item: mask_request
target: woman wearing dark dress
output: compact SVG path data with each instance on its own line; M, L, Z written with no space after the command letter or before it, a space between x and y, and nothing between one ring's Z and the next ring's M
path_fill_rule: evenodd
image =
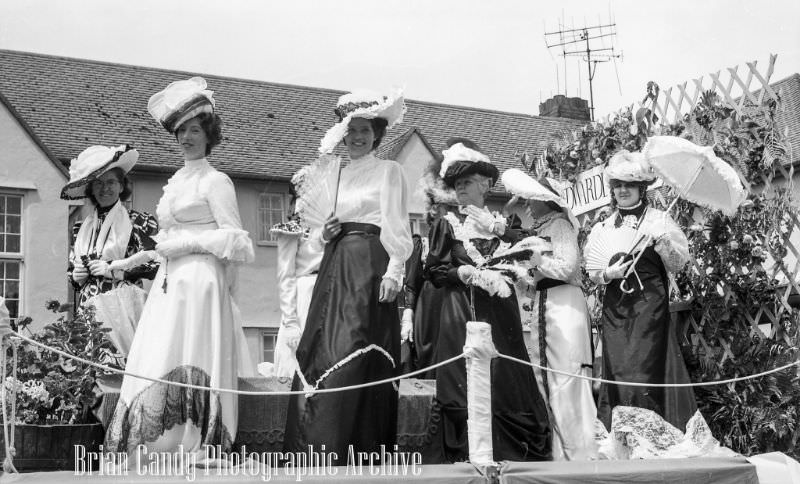
M467 320L484 321L491 325L494 345L500 353L529 361L523 337L517 300L512 288L509 298L493 295L477 285L476 266L500 249L519 239L518 231L507 230L507 220L485 208L485 197L498 175L498 170L473 142L461 139L443 152L445 156L440 173L446 185L454 188L462 208L457 211L450 211L435 221L430 232L430 244L426 267L427 278L442 291L440 303L440 325L436 350L436 361L443 361L461 353L465 342ZM496 359L492 361L492 436L494 459L522 461L549 460L551 453L551 436L545 404L540 394L531 368L508 360ZM438 432L446 462L464 461L468 456L466 367L463 359L437 369L437 400L442 414Z
M292 389L335 388L366 383L399 375L400 355L400 320L396 300L412 245L408 218L406 184L401 166L394 161L375 158L373 151L379 144L387 128L401 121L405 109L402 95L398 92L388 98L371 92L356 92L340 97L336 111L341 120L323 138L320 151L327 154L344 139L347 149L346 165L341 171L335 215L326 222L319 236L326 246L313 292L305 329L296 352L299 367ZM390 452L396 440L398 395L395 385L388 383L349 391L295 396L290 399L284 445L287 451L306 452L311 444L316 451L324 445L334 465L347 463L348 452L375 452L384 444Z
M688 259L688 241L676 223L665 213L649 206L646 196L646 187L656 179L642 154L622 151L612 157L605 172L606 182L610 190L614 212L605 220L594 226L587 240L585 254L609 249L601 245L612 239L615 231L635 229L641 234L652 236L653 243L646 246L632 273L625 277L631 258L612 258L607 268L588 272L596 283L607 285L603 302L601 336L603 357L603 375L604 379L643 383L686 383L690 382L673 327L670 323L668 273L680 270ZM611 429L612 411L618 405L637 407L653 410L681 431L697 409L692 388L666 388L626 386L603 384L600 389L598 416L607 428ZM626 252L627 248L620 248L609 253Z

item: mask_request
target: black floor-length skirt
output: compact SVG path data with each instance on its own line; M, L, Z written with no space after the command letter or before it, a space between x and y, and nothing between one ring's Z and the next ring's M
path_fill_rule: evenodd
M603 375L604 379L642 383L689 383L690 379L670 320L667 276L659 255L651 246L646 249L636 267L642 287L634 275L629 276L627 285L635 290L629 295L621 291L619 281L612 281L607 287L604 299L601 338L603 350ZM682 431L697 409L694 393L691 388L669 388L626 386L602 384L598 404L598 417L610 430L612 409L619 405L639 407L653 410L674 426Z
M379 239L380 228L369 224L343 223L340 236L327 244L312 297L305 329L297 350L297 357L303 377L308 384L320 388L336 388L389 378L399 374L399 336L400 325L397 303L379 303L379 289L389 258ZM294 396L290 399L284 443L285 451L306 452L311 444L317 452L325 444L325 452L337 454L334 464L346 464L348 450L369 452L379 451L382 444L390 451L396 441L398 394L393 384L387 384L333 393ZM300 376L295 375L292 390L304 389Z
M436 362L436 347L438 339L441 315L441 303L445 289L435 287L433 283L427 280L423 284L417 299L414 317L414 343L416 351L416 367L420 369L428 367ZM415 377L422 379L434 379L437 371L433 369Z
M545 403L540 393L531 367L496 357L491 363L493 452L495 460L532 461L551 459L551 434ZM467 433L467 382L465 360L461 360L439 368L436 373L438 401L441 417L438 431L446 462L467 460L469 451ZM517 300L514 294L507 298L491 297L482 289L474 288L476 319L491 324L493 342L498 352L529 362L528 352L524 344ZM474 319L470 313L469 290L461 286L443 288L441 303L441 320L435 361L443 361L462 353L466 336L466 322Z

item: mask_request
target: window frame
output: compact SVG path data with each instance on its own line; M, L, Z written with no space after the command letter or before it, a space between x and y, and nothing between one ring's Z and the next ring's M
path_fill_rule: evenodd
M20 204L19 215L20 219L19 236L19 252L12 252L0 251L0 262L5 263L18 263L18 276L16 280L18 284L17 305L17 312L16 317L11 317L14 322L20 315L25 313L25 298L23 298L25 285L25 246L26 242L25 237L26 232L25 219L25 193L19 190L11 189L4 187L0 187L0 197L14 197L20 199ZM0 295L5 296L4 286L5 278L4 270L0 275ZM7 214L7 201L4 205L3 215Z
M269 327L265 328L261 328L259 332L260 336L259 341L261 362L274 362L274 358L275 352L277 345L277 339L279 328L275 327ZM272 348L268 350L265 344L265 337L273 337ZM267 351L271 352L271 358L267 360Z
M256 207L257 229L257 235L256 246L277 246L277 239L269 235L268 230L276 223L280 223L270 220L265 223L263 212L274 213L278 210L271 208L262 208L262 201L264 197L281 196L282 203L281 217L280 222L286 222L289 215L290 195L287 191L279 190L272 191L266 190L259 193ZM262 239L262 233L266 232L268 238Z

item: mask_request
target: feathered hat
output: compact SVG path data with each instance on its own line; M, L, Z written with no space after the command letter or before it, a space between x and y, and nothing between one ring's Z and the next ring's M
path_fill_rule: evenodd
M606 188L610 190L610 184L611 180L642 183L647 185L653 183L656 179L656 175L653 171L649 163L643 154L638 152L630 152L626 150L621 150L613 155L606 166L604 173L604 180Z
M86 197L86 186L113 168L120 168L126 175L138 161L139 152L128 145L122 145L116 148L96 145L87 148L71 161L69 169L70 180L63 188L60 195L62 199L72 200Z
M183 123L203 113L214 113L215 102L213 95L213 91L207 90L207 82L201 77L192 77L191 79L172 82L163 90L151 96L148 102L148 111L155 120L170 133L174 133Z
M479 174L491 178L494 184L499 179L499 171L496 166L492 163L488 156L481 152L479 147L474 143L469 140L461 138L448 140L448 148L442 151L443 159L439 173L444 182L445 186L453 188L455 183L456 179L473 174Z
M503 185L509 193L528 200L536 200L546 202L553 202L559 206L575 229L579 229L580 225L566 201L558 193L554 186L558 185L557 181L543 177L537 180L521 170L514 168L503 171L501 179Z
M332 153L346 135L349 127L350 120L354 118L363 118L367 119L382 118L387 121L387 130L402 121L406 108L402 89L396 89L388 97L373 91L365 90L356 90L340 97L334 110L340 121L328 129L321 141L318 149L321 154Z

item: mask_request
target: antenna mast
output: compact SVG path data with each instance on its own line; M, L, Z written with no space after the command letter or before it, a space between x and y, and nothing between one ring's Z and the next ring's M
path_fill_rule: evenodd
M595 114L593 95L593 82L598 62L608 62L616 58L621 58L622 54L615 51L613 44L613 38L616 34L616 23L610 23L601 25L588 26L580 28L563 29L553 32L545 32L545 41L548 49L552 48L561 47L561 56L565 58L566 64L566 57L580 57L587 63L590 97L590 118L594 122ZM594 47L592 41L612 36L611 47ZM570 48L575 50L566 50Z

